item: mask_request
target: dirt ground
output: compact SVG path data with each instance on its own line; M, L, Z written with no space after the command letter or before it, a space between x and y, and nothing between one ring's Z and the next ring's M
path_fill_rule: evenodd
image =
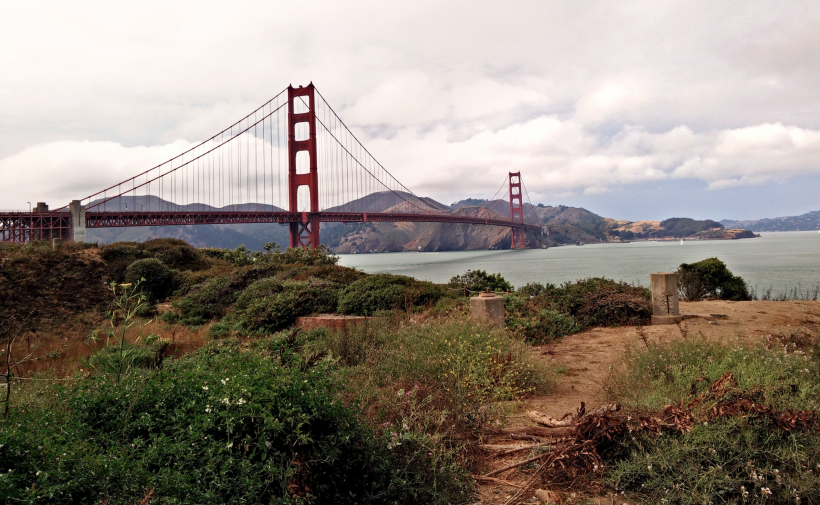
M513 415L505 419L505 427L536 426L525 414L533 410L554 418L560 418L568 413L575 413L583 400L589 411L607 402L602 388L613 367L617 367L626 349L632 346L645 346L637 327L620 327L616 328L594 328L586 332L563 338L552 344L532 347L533 358L552 369L565 370L557 377L555 391L547 396L531 398L522 403ZM771 336L784 336L800 331L800 327L820 325L820 301L795 301L787 302L765 301L738 302L722 301L680 302L680 312L688 317L679 325L644 326L641 331L649 342L671 341L683 338L684 334L718 340L738 339L753 342L765 341ZM514 469L492 476L509 484L494 482L480 482L480 504L502 504L518 490L513 484L520 485L527 481L527 473ZM584 497L559 494L555 502L571 503L620 504L625 501L612 496ZM505 456L491 455L489 472L528 458L531 453L524 451ZM502 437L487 442L495 451L504 452L503 445L513 449L531 442ZM538 503L536 497L528 497L520 503Z

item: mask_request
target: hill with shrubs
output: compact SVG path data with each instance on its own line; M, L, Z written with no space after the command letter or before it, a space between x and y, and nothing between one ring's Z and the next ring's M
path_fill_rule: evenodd
M534 283L515 287L498 274L472 269L442 285L391 274L370 275L340 266L331 250L282 249L268 242L261 252L240 248L196 248L181 240L159 239L141 243L65 244L55 249L45 242L0 245L0 327L2 395L0 405L0 495L5 502L100 503L454 504L478 501L477 482L510 482L483 476L501 450L520 456L518 490L534 484L565 487L583 499L607 489L633 502L657 503L664 496L676 503L740 502L754 494L760 504L798 497L810 503L817 499L817 426L817 365L815 339L796 339L786 348L704 345L692 335L672 344L649 342L642 331L652 315L648 289L597 277L557 285ZM599 379L606 394L626 409L600 414L580 407L576 420L566 421L562 444L549 443L543 428L511 426L520 401L549 399L557 376L568 373L537 360L561 339L588 338L590 328L627 326L637 347L626 352L623 368ZM749 300L754 294L716 258L679 266L683 299ZM504 297L504 327L496 328L470 320L468 296L489 290ZM296 317L315 313L367 316L363 323L334 330L296 328ZM499 449L486 441L502 435L527 449ZM197 336L196 345L178 346L182 334Z
M561 205L553 206L525 203L523 207L526 222L542 225L543 233L526 233L527 248L551 247L564 244L589 243L690 236L705 239L733 239L754 237L754 233L741 229L726 229L717 221L673 218L662 221L642 221L632 222L600 216L586 209ZM366 223L322 223L321 242L338 254L411 251L429 252L467 250L510 249L510 236L508 228L448 223L370 222ZM255 251L261 251L267 242L288 243L288 227L276 224L241 224L152 227L130 227L88 230L89 240L101 243L128 242L144 242L160 238L177 238L198 247L234 248L241 244ZM509 219L509 201L468 199L447 206L428 198L417 199L413 195L405 194L407 198L421 206L429 206L457 214L496 219ZM384 212L403 201L395 194L376 193L332 210L364 209L368 212ZM176 204L154 197L147 199L141 197L128 204L155 209L177 209ZM241 208L280 210L270 205L244 204ZM119 202L115 199L105 204L119 209ZM195 205L179 206L182 211Z

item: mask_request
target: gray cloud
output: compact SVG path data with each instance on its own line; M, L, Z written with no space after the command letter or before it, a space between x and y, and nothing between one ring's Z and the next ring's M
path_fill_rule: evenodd
M820 9L815 2L513 2L422 2L399 4L380 2L332 2L274 3L144 2L128 5L105 2L52 2L7 4L0 24L0 181L0 208L20 208L33 199L65 200L84 195L112 179L142 170L225 127L288 85L313 81L384 165L415 191L449 201L468 196L490 196L508 171L522 169L531 197L547 202L563 194L597 194L650 181L702 181L705 199L716 191L803 176L820 177L820 31Z

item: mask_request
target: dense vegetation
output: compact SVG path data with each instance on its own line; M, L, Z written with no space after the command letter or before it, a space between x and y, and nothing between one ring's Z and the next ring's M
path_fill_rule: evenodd
M666 233L666 235L680 238L694 235L699 232L714 229L723 229L724 227L721 223L711 220L697 220L689 218L671 218L660 222L660 226Z
M548 382L527 363L523 344L513 336L470 323L457 294L442 286L394 275L368 275L335 265L338 259L327 251L284 250L271 243L263 251L196 249L179 240L155 240L143 244L119 243L103 247L66 245L56 250L43 243L4 247L1 261L5 291L24 308L35 306L38 299L10 287L18 279L60 308L65 318L76 318L90 310L83 347L90 351L68 376L40 375L38 381L14 382L0 425L0 496L15 501L136 503L141 500L168 503L453 503L469 501L473 492L467 443L494 411L479 408L496 401L516 400L548 386ZM336 332L321 329L302 333L290 329L297 315L338 310L348 314L379 316L365 325ZM7 314L2 337L11 347L19 334L59 322L46 311L25 315ZM184 357L171 354L171 340L180 326L209 327L210 342ZM172 300L162 317L165 337L151 332L158 302ZM412 324L405 314L426 310L438 316L428 325ZM48 362L66 355L60 350L36 358ZM38 286L46 274L56 279ZM53 267L49 274L41 270L43 263Z
M609 450L608 459L612 462L605 480L615 488L629 493L644 503L818 503L820 497L820 439L812 426L820 409L817 356L810 352L817 349L817 335L801 344L785 342L772 348L750 345L713 343L695 339L660 345L652 345L628 354L624 368L610 380L608 385L611 398L625 405L632 417L660 411L670 404L690 411L695 421L689 430L669 430L662 434L647 432L623 439ZM743 401L756 407L747 413Z
M741 277L733 275L722 261L717 258L709 258L698 262L689 264L681 264L678 270L678 286L680 298L684 300L696 301L706 298L711 298L738 301L751 299L747 285Z
M273 243L256 252L245 249L196 249L182 241L161 239L139 244L65 245L55 250L44 243L0 247L0 295L10 309L1 314L0 335L12 380L0 419L0 497L7 502L86 503L471 503L476 499L471 474L480 470L476 446L513 401L550 390L549 371L530 362L527 343L540 344L593 327L645 324L652 313L648 289L598 277L558 285L530 283L516 290L499 274L468 270L445 286L389 274L370 275L340 266L329 250L282 250ZM774 416L763 413L715 418L710 408L745 399L780 416L818 409L817 337L760 346L716 345L695 339L632 350L604 386L609 398L624 405L629 419L658 417L666 405L681 405L696 420L687 431L663 427L607 440L601 453L606 466L586 474L640 501L677 503L819 501L820 442L811 430L784 429ZM28 351L18 337L26 332L33 339L69 320L85 330L81 341L70 343L88 351L68 374L44 367L25 376L6 350L16 349L16 359L50 363L65 359L69 342L42 356ZM746 285L715 258L680 266L681 286L691 298L748 299ZM505 328L493 329L470 321L464 291L498 291L505 299ZM370 316L364 323L338 330L293 328L296 317L317 312ZM183 328L206 335L199 348L185 355L174 353L173 338ZM714 384L731 371L733 380L717 395Z
M507 328L533 343L542 343L595 326L611 326L645 324L651 318L651 295L648 289L602 278L590 278L570 283L565 283L558 287L551 284L543 285L536 283L527 284L505 299L506 319Z

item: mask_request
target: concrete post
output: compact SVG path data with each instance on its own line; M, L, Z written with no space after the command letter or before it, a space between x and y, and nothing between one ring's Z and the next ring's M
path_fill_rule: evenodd
M503 297L495 295L494 293L482 293L478 296L470 298L471 317L474 321L481 322L486 322L495 327L503 328L504 324L504 302Z
M71 232L70 239L74 242L86 242L86 236L85 208L82 205L80 200L73 200L69 205L69 209L71 221Z
M652 305L653 309L652 324L674 324L682 321L683 317L679 314L679 305L677 287L677 274L673 272L651 273Z

